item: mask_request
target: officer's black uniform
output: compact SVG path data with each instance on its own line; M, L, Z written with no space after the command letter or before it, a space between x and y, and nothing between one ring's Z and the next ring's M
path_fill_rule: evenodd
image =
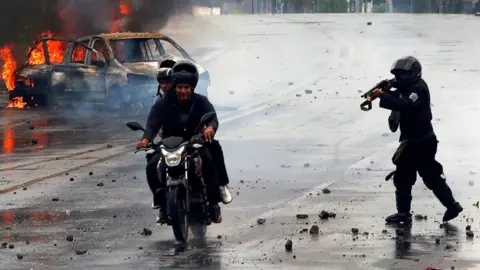
M417 171L422 178L425 184L447 209L443 218L444 222L455 218L464 209L456 202L446 181L442 165L435 158L438 142L431 123L432 117L430 105L430 96L428 86L421 77L421 64L413 57L405 57L396 61L392 67L391 73L396 76L396 81L393 86L398 91L386 91L380 98L380 107L393 111L389 119L389 125L393 132L400 126L400 144L392 160L396 167L396 171L393 179L396 189L396 197L397 213L386 218L387 223L411 222L410 210L412 198L412 188L416 181Z

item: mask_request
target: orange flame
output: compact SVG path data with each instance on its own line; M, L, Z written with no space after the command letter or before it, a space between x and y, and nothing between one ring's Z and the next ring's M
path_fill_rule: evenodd
M17 108L22 109L26 107L27 104L28 103L23 101L23 97L16 97L12 99L8 102L7 108Z
M3 65L1 71L2 79L4 80L5 84L9 91L13 90L15 86L15 76L14 76L16 68L16 62L9 47L4 47L0 49L0 57L3 61Z
M119 7L120 11L120 14L125 16L130 14L130 9L128 5L124 4L121 3Z
M66 46L65 42L61 41L48 40L47 43L48 54L50 58L50 63L55 64L62 63ZM33 65L40 65L45 64L45 59L43 43L41 41L32 51L28 60L27 59L28 64ZM41 34L41 37L53 37L53 34L49 31L48 31Z

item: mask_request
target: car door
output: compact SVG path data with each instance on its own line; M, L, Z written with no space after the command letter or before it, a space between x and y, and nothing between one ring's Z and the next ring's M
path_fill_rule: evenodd
M106 43L103 39L99 38L94 38L91 44L91 49L87 51L86 63L87 67L86 70L83 70L84 73L85 83L90 90L93 99L98 100L107 100L107 92L106 77L110 55L109 55Z

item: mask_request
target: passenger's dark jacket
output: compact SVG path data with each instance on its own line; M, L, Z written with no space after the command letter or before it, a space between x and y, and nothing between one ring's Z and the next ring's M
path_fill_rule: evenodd
M430 102L430 96L428 87L424 80L421 79L407 88L403 88L399 87L396 91L387 91L380 98L380 107L394 111L398 111L400 114L400 141L407 139L419 139L433 135L433 128L431 123L432 117Z
M180 105L175 96L168 95L156 101L151 109L147 120L146 129L142 139L146 139L152 141L162 127L163 131L162 135L164 138L172 136L184 137L188 141L194 134L193 133L198 126L203 115L210 112L215 112L213 106L206 97L193 93L190 101L185 105ZM215 115L210 122L205 125L208 126L212 126L216 132L219 124L218 119Z

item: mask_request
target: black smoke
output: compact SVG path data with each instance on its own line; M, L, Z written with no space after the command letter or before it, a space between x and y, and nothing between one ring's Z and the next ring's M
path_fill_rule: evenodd
M46 1L32 0L6 0L0 2L0 46L12 44L21 49L21 54L25 54L25 49L46 30L58 35L73 38L85 35L110 32L114 29L113 24L122 24L122 31L155 31L163 28L172 16L182 13L190 13L193 2L189 0L50 0ZM129 8L129 15L124 16L120 15L120 4L126 4Z

